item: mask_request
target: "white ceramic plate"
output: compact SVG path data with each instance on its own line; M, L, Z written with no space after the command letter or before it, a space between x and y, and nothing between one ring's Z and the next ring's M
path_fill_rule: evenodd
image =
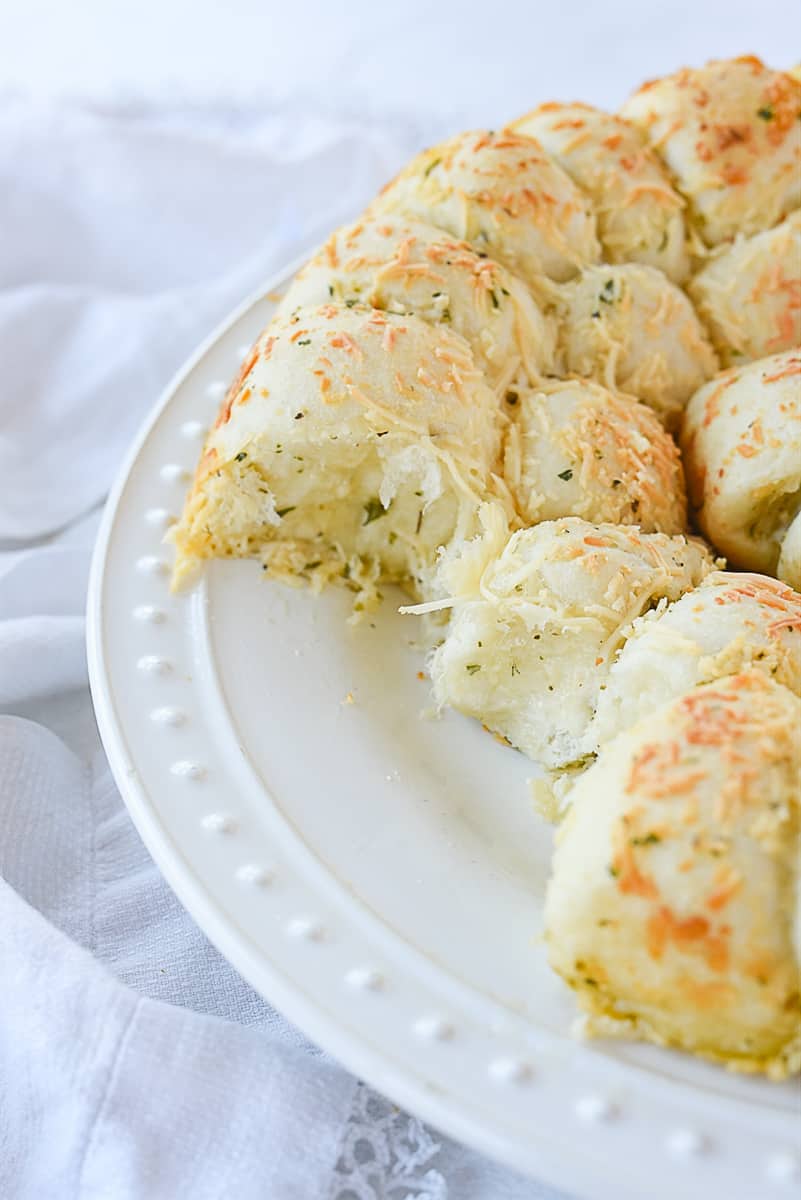
M454 713L436 721L420 716L430 699L413 617L399 617L391 595L375 619L355 629L345 623L351 599L337 590L318 598L267 580L255 562L215 562L194 591L169 593L170 549L161 541L181 502L205 433L237 364L275 307L266 290L215 332L168 389L138 439L107 506L94 561L89 608L89 655L93 694L104 745L132 818L162 871L196 921L243 976L319 1044L375 1087L441 1129L540 1178L595 1200L753 1199L793 1194L799 1170L795 1089L735 1076L677 1054L621 1044L578 1044L568 1034L575 1012L570 996L546 966L538 934L552 835L532 809L526 785L532 765Z

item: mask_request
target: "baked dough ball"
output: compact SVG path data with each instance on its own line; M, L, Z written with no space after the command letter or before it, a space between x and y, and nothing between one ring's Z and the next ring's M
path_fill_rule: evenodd
M591 380L569 380L522 393L514 409L515 418L508 431L503 472L525 524L567 516L579 516L589 521L639 525L644 532L680 533L686 529L687 511L683 471L678 448L653 411L626 395L615 394Z
M674 428L688 399L717 369L717 360L703 328L687 296L654 267L632 264L619 266L600 266L584 269L579 278L561 287L561 344L566 371L599 380L609 388L629 392L654 409L667 427Z
M770 228L801 202L801 84L789 75L769 69L756 57L711 62L699 69L684 68L675 74L645 84L622 106L621 115L641 127L670 170L677 188L686 196L700 236L711 247L742 234L751 234Z
M755 671L694 689L654 713L612 742L572 790L570 811L560 829L546 901L546 934L551 964L575 991L591 1034L617 1034L682 1048L740 1069L781 1078L801 1068L801 1026L799 965L793 930L799 867L799 791L801 702L785 688Z
M480 256L469 245L432 226L395 217L365 219L334 233L319 254L302 270L290 288L279 311L288 316L296 309L328 303L358 304L398 313L412 313L430 323L444 323L468 341L490 384L501 389L516 376L521 365L532 381L553 369L555 330L553 320L547 319L524 284L494 260Z
M510 129L535 138L591 198L606 259L616 263L634 261L657 267L676 283L682 283L690 272L683 211L685 202L673 186L661 162L647 145L641 131L623 119L584 104L546 103L512 123Z
M467 343L444 327L431 327L415 317L328 305L274 321L257 341L230 390L208 441L183 515L172 536L178 547L177 579L198 560L218 556L260 556L271 573L290 581L324 582L337 577L366 590L379 578L398 581L418 591L431 568L439 547L473 530L476 508L490 488L500 450L501 424L498 401L476 367Z
M682 444L690 496L703 532L734 566L775 575L781 554L783 539L801 507L801 351L788 351L724 373L697 392L687 407L682 432Z
M697 685L754 667L801 696L801 594L767 576L745 573L715 572L707 576L702 584L662 610L638 617L610 672L599 697L592 732L595 745L603 744L647 714Z
M600 252L590 200L533 139L507 132L472 131L459 135L418 155L383 191L371 207L373 213L393 213L417 217L447 231L507 266L526 282L536 285L541 274L558 281L569 279L581 266L598 261Z
M453 617L445 640L431 658L431 674L436 700L475 717L535 760L549 767L561 767L581 759L598 691L627 625L661 598L674 599L698 583L713 565L703 544L683 537L641 533L635 528L566 518L518 531L504 544L503 537L485 535L484 558L477 547L469 544L464 562L457 559L444 564L442 589L453 596Z
M710 261L689 284L688 291L725 364L758 358L799 345L801 341L801 212L796 212L775 228L748 238L739 238Z

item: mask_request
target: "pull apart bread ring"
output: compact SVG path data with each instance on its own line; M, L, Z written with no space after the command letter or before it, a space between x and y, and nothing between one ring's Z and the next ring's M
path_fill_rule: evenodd
M560 288L557 305L561 318L560 349L565 372L596 379L610 389L628 392L654 409L667 428L674 429L689 398L717 369L717 359L705 330L687 296L656 268L635 264L615 266L597 266L584 269L578 277Z
M556 332L553 320L546 318L526 286L501 265L448 234L425 223L392 217L362 220L333 234L319 254L302 270L289 289L279 311L288 317L297 309L331 303L368 306L400 314L412 313L428 323L445 325L468 342L490 385L502 391L521 370L532 383L553 370Z
M686 693L650 715L609 744L572 790L570 810L559 831L544 913L550 963L575 992L590 1034L626 1036L680 1048L742 1070L782 1078L801 1069L801 990L798 917L801 701L783 686L755 671L727 677Z
M763 575L716 571L706 577L699 587L666 606L636 619L599 696L592 731L594 749L636 723L638 719L699 684L748 669L758 669L801 697L801 595L786 585Z
M690 282L687 289L723 360L728 365L760 358L801 345L801 212L796 212L773 229L748 238L738 237L731 245L721 249Z
M801 591L798 516L801 505L801 350L785 352L724 373L697 392L687 407L681 436L690 497L701 529L733 566L777 575Z
M493 132L475 131L461 134L420 154L385 188L370 208L370 216L392 213L418 218L442 229L488 254L536 289L542 276L560 282L574 276L580 267L599 261L600 251L590 200L535 140L509 131Z
M613 393L591 380L580 379L553 383L521 393L514 406L505 448L504 477L512 492L518 512L526 525L567 516L578 516L590 521L640 526L644 532L681 533L688 527L683 469L677 445L652 410L628 396Z
M338 578L367 593L379 579L400 582L416 595L433 567L439 548L475 532L477 506L496 488L503 420L498 399L477 369L467 342L444 327L432 327L415 317L328 304L274 321L258 340L227 397L207 442L183 516L171 535L178 548L177 581L200 559L222 556L260 556L270 573L288 581L321 585Z
M710 554L698 539L640 532L636 527L589 523L577 518L549 521L514 533L508 542L495 509L483 512L486 532L441 566L441 588L453 610L448 634L431 658L430 671L436 700L479 720L535 760L552 769L572 764L586 755L585 742L599 692L624 633L633 620L663 599L674 600L714 568Z
M640 130L622 118L583 104L546 103L510 124L510 130L535 138L591 199L598 224L599 235L606 259L611 263L638 262L661 269L674 283L683 284L689 273L690 265L684 217L685 202L675 188L659 158L648 146Z
M384 583L401 585L413 600L400 611L441 616L428 664L436 702L466 714L546 768L535 788L539 807L553 818L565 809L545 905L550 963L576 992L591 1033L636 1037L777 1078L801 1070L801 860L801 594L801 494L801 77L743 58L678 72L641 88L615 116L581 104L544 104L500 131L462 133L417 155L354 223L337 231L304 268L244 361L206 440L182 516L166 535L176 545L175 586L211 557L256 558L270 577L316 590L335 583L355 592L354 613L373 607ZM688 494L699 528L739 574L688 532Z
M669 170L677 188L687 199L694 225L706 245L712 248L741 234L750 235L772 227L801 202L801 84L789 74L767 68L758 58L746 57L725 61L714 61L699 69L686 69L644 85L623 105L620 115L640 127Z

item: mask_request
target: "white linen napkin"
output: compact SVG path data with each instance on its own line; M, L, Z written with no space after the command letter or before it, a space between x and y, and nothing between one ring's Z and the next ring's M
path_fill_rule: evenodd
M239 115L212 121L197 114L123 115L77 107L36 109L9 102L0 108L0 362L0 712L0 879L0 1196L5 1200L373 1200L529 1200L554 1194L436 1134L367 1089L314 1047L244 983L205 939L163 882L126 815L99 744L87 689L83 618L89 557L101 502L132 434L174 369L221 315L274 270L358 208L407 155L441 130L402 125Z

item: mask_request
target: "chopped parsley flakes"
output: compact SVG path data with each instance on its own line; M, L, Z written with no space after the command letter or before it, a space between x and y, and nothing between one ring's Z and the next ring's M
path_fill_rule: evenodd
M372 498L364 504L365 518L363 525L365 526L385 515L388 509L385 509L379 498Z

